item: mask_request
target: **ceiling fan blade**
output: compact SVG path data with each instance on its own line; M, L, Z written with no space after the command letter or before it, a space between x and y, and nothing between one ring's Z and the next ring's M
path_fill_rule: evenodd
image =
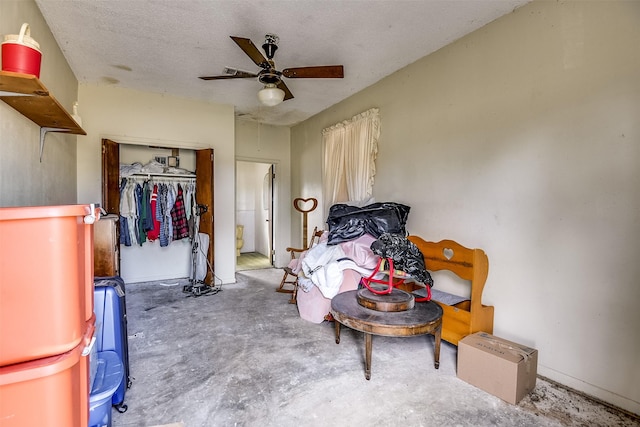
M262 68L268 67L269 65L268 61L253 43L250 39L232 36L230 36L239 47L251 58L254 63Z
M285 92L285 96L284 99L286 102L286 100L294 98L294 97L289 89L286 85L281 79L276 86Z
M219 80L225 79L248 78L253 78L257 77L257 74L241 71L236 69L233 74L226 74L214 76L203 76L198 78L205 80Z
M288 78L344 78L343 65L334 65L332 66L315 66L309 67L287 68L282 71L282 75Z

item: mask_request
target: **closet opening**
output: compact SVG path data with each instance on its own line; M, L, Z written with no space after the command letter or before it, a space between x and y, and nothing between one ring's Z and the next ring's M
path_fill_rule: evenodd
M204 259L210 266L195 271L199 274L206 270L204 282L213 284L213 187L213 149L202 150L122 143L104 139L103 144L103 207L108 213L119 216L118 232L120 275L126 283L154 281L165 281L169 284L178 280L193 278L193 233L196 229L202 236L200 265ZM185 214L166 211L166 221L161 225L162 233L158 232L159 223L155 223L155 229L144 232L139 227L135 233L129 227L136 222L128 212L130 204L137 202L145 188L158 210L163 203L180 201ZM152 216L147 212L147 222L152 221ZM125 193L131 197L128 202L125 198ZM131 191L139 193L132 198ZM147 207L154 206L152 201ZM197 210L198 216L192 215Z

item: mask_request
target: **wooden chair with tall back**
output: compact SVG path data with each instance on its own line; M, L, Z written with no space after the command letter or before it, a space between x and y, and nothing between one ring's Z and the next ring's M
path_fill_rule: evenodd
M292 296L288 303L296 304L296 302L298 283L298 275L288 266L284 266L284 274L280 284L276 291L276 292L291 293ZM301 254L318 243L320 238L325 231L315 227L312 234L307 248L299 248L287 247L285 250L291 254L291 260L298 260ZM284 288L287 285L291 285L291 289Z

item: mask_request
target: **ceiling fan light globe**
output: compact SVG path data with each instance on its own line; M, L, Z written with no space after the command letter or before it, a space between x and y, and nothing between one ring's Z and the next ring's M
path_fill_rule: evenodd
M259 100L263 105L268 106L275 106L283 102L285 96L285 92L274 85L267 85L258 92L258 96Z

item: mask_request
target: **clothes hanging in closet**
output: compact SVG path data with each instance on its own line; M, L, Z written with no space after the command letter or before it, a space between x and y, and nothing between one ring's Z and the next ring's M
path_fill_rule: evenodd
M171 215L173 227L173 240L177 240L189 237L188 219L186 214L185 205L183 194L183 190L180 184L178 183L176 199L173 207L171 211Z
M126 246L130 246L132 245L129 232L128 216L130 213L128 208L127 201L125 201L126 194L125 189L127 185L127 179L123 178L120 183L120 208L119 206L120 213L119 217L120 231L120 243Z
M158 207L157 201L158 199L158 185L154 184L152 192L150 198L150 216L151 226L147 233L147 237L150 241L154 241L158 239L160 234L160 222L157 218L156 215Z
M143 179L139 177L128 177L121 180L120 191L120 211L121 223L120 243L126 246L138 245L142 246L144 242L158 240L161 247L168 246L171 241L191 237L188 225L193 214L192 210L195 205L195 182L187 181L184 186L179 182L170 178L161 178L158 183L156 178L148 179Z

